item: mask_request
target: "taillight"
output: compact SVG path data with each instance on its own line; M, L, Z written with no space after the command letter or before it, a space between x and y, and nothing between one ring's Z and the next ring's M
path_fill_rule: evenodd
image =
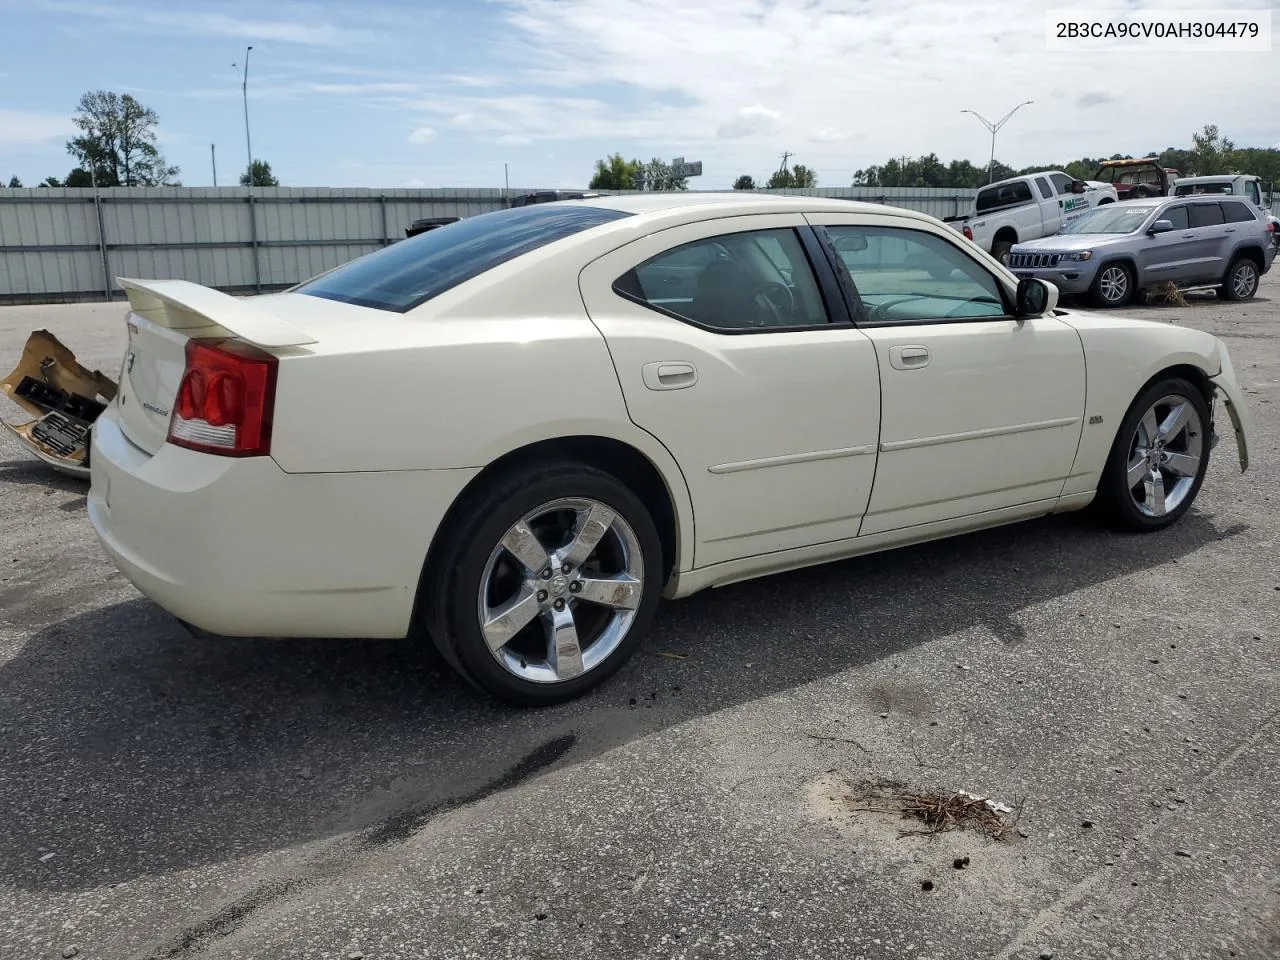
M169 427L168 442L194 450L226 456L243 457L267 455L269 450L278 361L275 357L239 341L191 339L185 345L186 365Z
M972 230L968 225L964 226L962 231L965 238L972 241L973 239L973 235Z

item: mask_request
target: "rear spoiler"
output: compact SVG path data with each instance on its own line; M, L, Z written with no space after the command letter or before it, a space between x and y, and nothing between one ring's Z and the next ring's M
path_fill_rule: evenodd
M190 333L215 334L220 330L259 347L288 347L317 343L316 339L290 322L275 316L253 303L202 285L182 280L141 280L120 277L116 281L127 294L132 312L160 326Z

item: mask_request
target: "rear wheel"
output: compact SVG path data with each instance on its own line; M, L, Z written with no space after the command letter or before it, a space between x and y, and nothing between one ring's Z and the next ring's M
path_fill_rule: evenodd
M1256 263L1248 257L1240 257L1233 261L1226 272L1223 284L1220 289L1224 298L1233 301L1241 301L1250 299L1256 294L1259 283L1259 272Z
M1111 263L1101 266L1092 286L1091 294L1095 303L1103 307L1117 307L1126 304L1133 296L1135 285L1133 271L1124 263Z
M650 627L661 593L662 551L656 527L642 501L615 477L582 464L550 464L485 487L467 503L467 515L441 534L447 538L428 586L427 628L442 655L466 678L494 696L519 705L546 705L571 699L598 685L629 659Z
M1123 528L1140 531L1160 530L1176 522L1191 506L1200 489L1209 459L1208 427L1211 419L1207 400L1195 385L1181 378L1168 378L1154 384L1135 400L1120 427L1098 488L1098 505L1113 523Z

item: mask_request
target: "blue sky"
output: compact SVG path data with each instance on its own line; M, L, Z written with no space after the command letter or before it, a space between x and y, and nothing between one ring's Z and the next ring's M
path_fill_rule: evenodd
M1190 133L1213 121L1240 145L1280 145L1280 51L1254 54L1162 52L1131 54L1046 51L1044 11L1060 3L933 0L260 0L0 0L0 178L18 175L28 186L73 166L64 149L76 100L87 89L129 92L160 114L161 147L189 186L211 184L210 143L217 144L219 183L231 183L245 165L240 63L250 43L249 106L254 155L270 162L284 184L306 186L502 186L505 161L514 187L585 187L595 159L616 150L629 156L702 159L705 175L690 185L723 189L741 172L764 179L785 149L818 172L820 185L846 185L856 169L892 156L930 152L985 162L991 140L966 107L995 119L1020 100L1033 100L1000 133L997 156L1014 165L1190 144ZM1152 0L1085 1L1073 7L1275 9L1275 0L1200 0L1192 5Z

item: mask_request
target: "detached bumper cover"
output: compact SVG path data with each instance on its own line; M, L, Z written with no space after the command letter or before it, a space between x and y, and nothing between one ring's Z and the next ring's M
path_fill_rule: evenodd
M1234 432L1241 471L1247 471L1249 464L1249 446L1253 431L1253 427L1251 415L1244 401L1243 393L1236 380L1233 367L1225 345L1219 343L1220 371L1216 376L1210 378L1216 390L1222 397Z

